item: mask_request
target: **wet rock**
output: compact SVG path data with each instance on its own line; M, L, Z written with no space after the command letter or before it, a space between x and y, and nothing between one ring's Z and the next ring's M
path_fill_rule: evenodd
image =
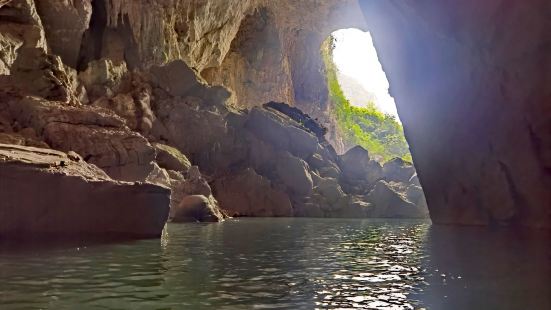
M131 237L159 237L169 213L170 191L163 187L145 183L131 183L115 181L95 166L61 152L55 150L0 144L0 198L2 205L0 212L0 236L11 235L37 237L44 237L52 234L68 236L104 234ZM25 195L29 190L33 195Z
M167 170L160 167L155 163L153 169L145 181L155 184L161 185L171 189L170 204L170 210L171 217L175 217L174 221L205 221L209 222L216 221L222 221L226 216L223 211L219 209L218 202L212 195L211 189L207 182L199 171L197 166L193 166L184 172L180 172L172 170ZM200 207L195 204L188 204L193 200L189 200L189 196L197 196L204 197L208 202L207 206ZM184 199L187 202L183 203Z
M214 203L203 195L190 195L183 198L177 207L171 209L170 218L172 222L218 222L224 218Z

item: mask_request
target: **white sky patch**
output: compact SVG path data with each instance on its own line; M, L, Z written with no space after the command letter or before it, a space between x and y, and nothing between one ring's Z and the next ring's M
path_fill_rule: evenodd
M334 52L334 61L337 67L340 72L353 78L369 92L376 96L375 104L382 112L393 115L399 120L394 99L388 92L389 87L389 83L379 61L370 33L355 29L341 29L332 33L336 40Z

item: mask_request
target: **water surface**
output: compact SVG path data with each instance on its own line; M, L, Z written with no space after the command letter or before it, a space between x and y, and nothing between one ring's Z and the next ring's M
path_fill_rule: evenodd
M150 240L94 245L73 244L51 245L0 246L0 309L315 309L353 308L359 309L551 309L551 285L549 241L541 231L531 234L475 228L435 227L424 221L325 219L235 219L215 224L169 224L161 240Z

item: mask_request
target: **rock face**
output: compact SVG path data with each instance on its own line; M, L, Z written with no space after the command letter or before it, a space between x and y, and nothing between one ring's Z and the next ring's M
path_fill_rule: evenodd
M215 194L222 206L231 216L251 216L278 217L293 216L293 211L291 203L287 194L280 190L274 189L270 180L257 174L251 167L236 175L218 179L214 183Z
M405 218L426 218L428 214L427 210L421 205L417 206L410 201L417 203L421 197L411 194L411 198L399 192L399 186L393 186L382 180L377 182L372 191L368 194L367 199L374 206L370 211L369 215L373 217Z
M203 195L188 195L182 199L178 206L172 208L170 217L173 222L218 222L223 216L218 209L217 205L212 203L213 202Z
M382 168L382 172L384 177L387 181L406 182L410 182L410 180L415 181L411 179L416 173L415 168L411 164L406 162L400 158L395 158L384 164Z
M324 138L326 129L302 111L283 103L270 102L247 111L235 110L231 105L231 94L225 87L207 85L196 72L181 60L139 68L127 58L101 54L103 58L91 60L77 72L57 57L37 48L19 52L10 70L11 74L0 80L7 87L1 104L6 118L3 139L16 144L44 143L45 146L64 151L76 151L84 160L101 168L112 178L129 181L144 181L171 189L171 220L176 222L191 221L221 221L227 214L239 216L343 216L368 217L370 204L363 202L379 177L380 166L367 158L366 163L350 154L340 159ZM73 58L67 50L62 59ZM37 81L27 85L24 80ZM96 22L92 11L92 25ZM59 27L56 23L48 29Z
M550 56L551 34L547 30L551 25L548 17L551 7L549 1L508 2L493 0L482 3L468 2L447 3L436 1L424 0L412 5L401 5L394 1L379 2L365 1L360 3L389 79L421 183L426 195L433 222L448 224L488 224L493 223L518 226L551 227L551 123ZM494 30L496 25L502 25L498 34Z
M422 0L412 4L395 1L318 0L298 1L235 0L165 1L77 0L71 1L3 0L0 9L0 141L18 145L48 147L66 152L75 151L87 162L96 165L114 179L142 182L146 180L172 188L171 206L176 209L187 196L203 195L215 209L218 194L221 206L236 214L249 215L371 216L370 209L387 215L375 205L381 196L424 208L426 200L420 196L419 185L423 185L434 222L457 224L504 224L549 227L551 198L549 99L549 22L547 16L550 4L544 0L506 4L499 0L451 3L432 0ZM322 41L334 30L350 27L371 31L390 84L419 175L407 163L391 162L382 166L357 147L340 157L326 140L336 141L319 47ZM263 195L243 195L260 189ZM243 202L243 208L231 202L235 199ZM262 210L257 207L258 200L266 203ZM497 33L494 25L503 25Z
M50 234L59 234L75 236L82 235L111 235L129 237L159 237L168 216L170 193L168 189L150 184L141 183L137 184L116 181L110 178L101 170L93 165L87 164L74 152L68 154L48 149L0 144L0 195L1 199L0 216L0 237L17 236L28 236L36 238Z

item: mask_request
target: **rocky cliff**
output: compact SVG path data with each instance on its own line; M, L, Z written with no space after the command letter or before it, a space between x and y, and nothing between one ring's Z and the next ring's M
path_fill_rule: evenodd
M496 223L517 226L551 227L551 221L551 73L551 18L551 2L541 0L519 1L464 1L452 3L424 0L408 5L395 1L387 1L383 4L372 1L360 2L387 73L405 131L434 222L453 224L481 224Z
M172 220L219 220L227 215L304 216L424 216L424 200L417 179L424 185L433 221L440 223L487 224L493 222L549 227L550 184L549 161L549 96L546 89L549 39L545 32L547 5L543 0L509 6L504 1L492 0L479 12L474 3L452 5L426 0L414 5L393 1L318 0L300 1L263 1L169 0L165 1L81 0L47 1L37 0L0 0L0 85L0 142L78 153L87 163L97 166L115 180L154 183L171 189ZM382 167L360 148L338 157L331 146L301 121L307 118L262 105L269 101L286 102L309 114L321 124L330 124L331 109L327 104L327 89L319 49L323 40L334 30L350 27L371 30L387 72L419 173L418 179L409 164L393 161ZM483 23L489 20L511 27L511 34L499 34ZM522 37L514 49L506 48L520 30L529 29L533 35ZM515 148L510 145L510 136L518 140ZM441 19L452 11L453 19Z

